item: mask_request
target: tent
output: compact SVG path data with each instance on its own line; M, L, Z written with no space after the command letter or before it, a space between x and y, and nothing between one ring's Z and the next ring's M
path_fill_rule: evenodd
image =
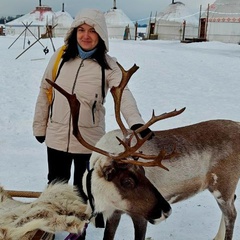
M216 0L211 6L210 4L209 10L206 11L202 17L201 22L205 19L207 23L206 29L207 33L207 39L210 41L217 41L229 43L240 43L240 0Z
M22 33L26 28L26 25L29 25L29 31L26 31L26 36L31 35L30 31L36 36L36 37L40 37L44 34L46 34L47 29L46 31L47 25L50 29L54 27L51 32L53 37L61 37L65 35L71 24L73 20L73 18L68 13L63 10L60 12L56 12L58 13L53 12L51 7L45 6L37 6L36 9L29 13L6 24L6 35L18 35Z
M153 20L152 17L148 27L148 34L151 39L151 33L156 39L173 40L181 40L183 32L183 24L186 20L185 29L185 37L191 38L198 37L198 32L199 18L198 14L194 14L188 9L184 3L180 2L176 2L172 1L172 3L162 12L156 15L156 16Z
M63 37L65 36L73 21L73 19L71 15L67 12L63 11L58 11L60 12L56 12L55 24L57 24L57 25L54 29L54 36L57 37Z
M36 9L29 13L10 22L6 23L6 35L18 35L22 33L26 28L24 25L30 25L29 28L30 30L35 36L40 37L42 33L43 34L46 33L46 25L48 25L52 26L55 18L55 14L50 7L46 6L37 6ZM26 31L27 36L32 34L28 31Z
M105 17L108 30L109 38L126 39L134 39L135 37L135 27L133 23L129 18L121 9L117 9L116 5L116 1L114 1L114 7L105 13Z

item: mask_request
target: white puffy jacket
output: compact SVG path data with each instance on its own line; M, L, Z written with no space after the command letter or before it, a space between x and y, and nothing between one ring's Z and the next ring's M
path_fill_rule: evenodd
M75 59L65 62L62 67L56 83L70 93L75 93L81 104L79 120L79 128L85 140L93 145L105 134L105 109L102 100L102 73L101 66L93 59L83 59L76 57ZM72 125L70 109L66 98L57 91L54 91L52 104L50 105L45 91L51 87L45 80L47 78L53 81L52 74L53 66L56 60L59 50L59 48L54 54L50 60L42 79L40 90L36 105L33 126L33 132L34 136L46 136L45 142L48 147L62 151L74 153L92 153L80 144L72 134ZM96 10L88 10L87 16L79 14L75 19L70 30L67 35L66 39L74 28L85 22L94 27L97 32L104 41L108 50L108 40L105 20L102 14ZM121 105L121 111L129 127L137 123L144 123L137 108L136 102L127 86L123 93ZM106 94L108 89L114 86L118 86L119 82L121 81L122 75L121 71L113 58L106 54L106 58L111 68L110 70L105 70L105 80Z

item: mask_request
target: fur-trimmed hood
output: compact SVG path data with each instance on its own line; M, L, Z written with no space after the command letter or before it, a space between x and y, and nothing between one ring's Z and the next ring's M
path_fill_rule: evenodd
M104 14L100 11L95 9L83 9L77 14L72 24L65 37L65 42L67 45L67 42L72 33L74 28L76 28L84 23L94 27L95 30L104 42L106 47L107 51L109 51L109 43L108 36L107 27Z

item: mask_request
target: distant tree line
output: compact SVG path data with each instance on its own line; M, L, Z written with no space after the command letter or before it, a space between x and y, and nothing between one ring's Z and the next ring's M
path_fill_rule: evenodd
M0 24L5 24L5 20L7 22L9 22L18 18L22 16L23 16L23 14L21 15L12 16L2 17L0 19Z

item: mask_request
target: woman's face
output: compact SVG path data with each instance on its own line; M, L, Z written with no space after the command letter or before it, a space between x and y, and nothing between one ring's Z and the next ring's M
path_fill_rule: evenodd
M87 24L81 24L77 29L77 41L81 48L86 51L89 51L95 48L97 45L99 41L99 36L93 27Z

